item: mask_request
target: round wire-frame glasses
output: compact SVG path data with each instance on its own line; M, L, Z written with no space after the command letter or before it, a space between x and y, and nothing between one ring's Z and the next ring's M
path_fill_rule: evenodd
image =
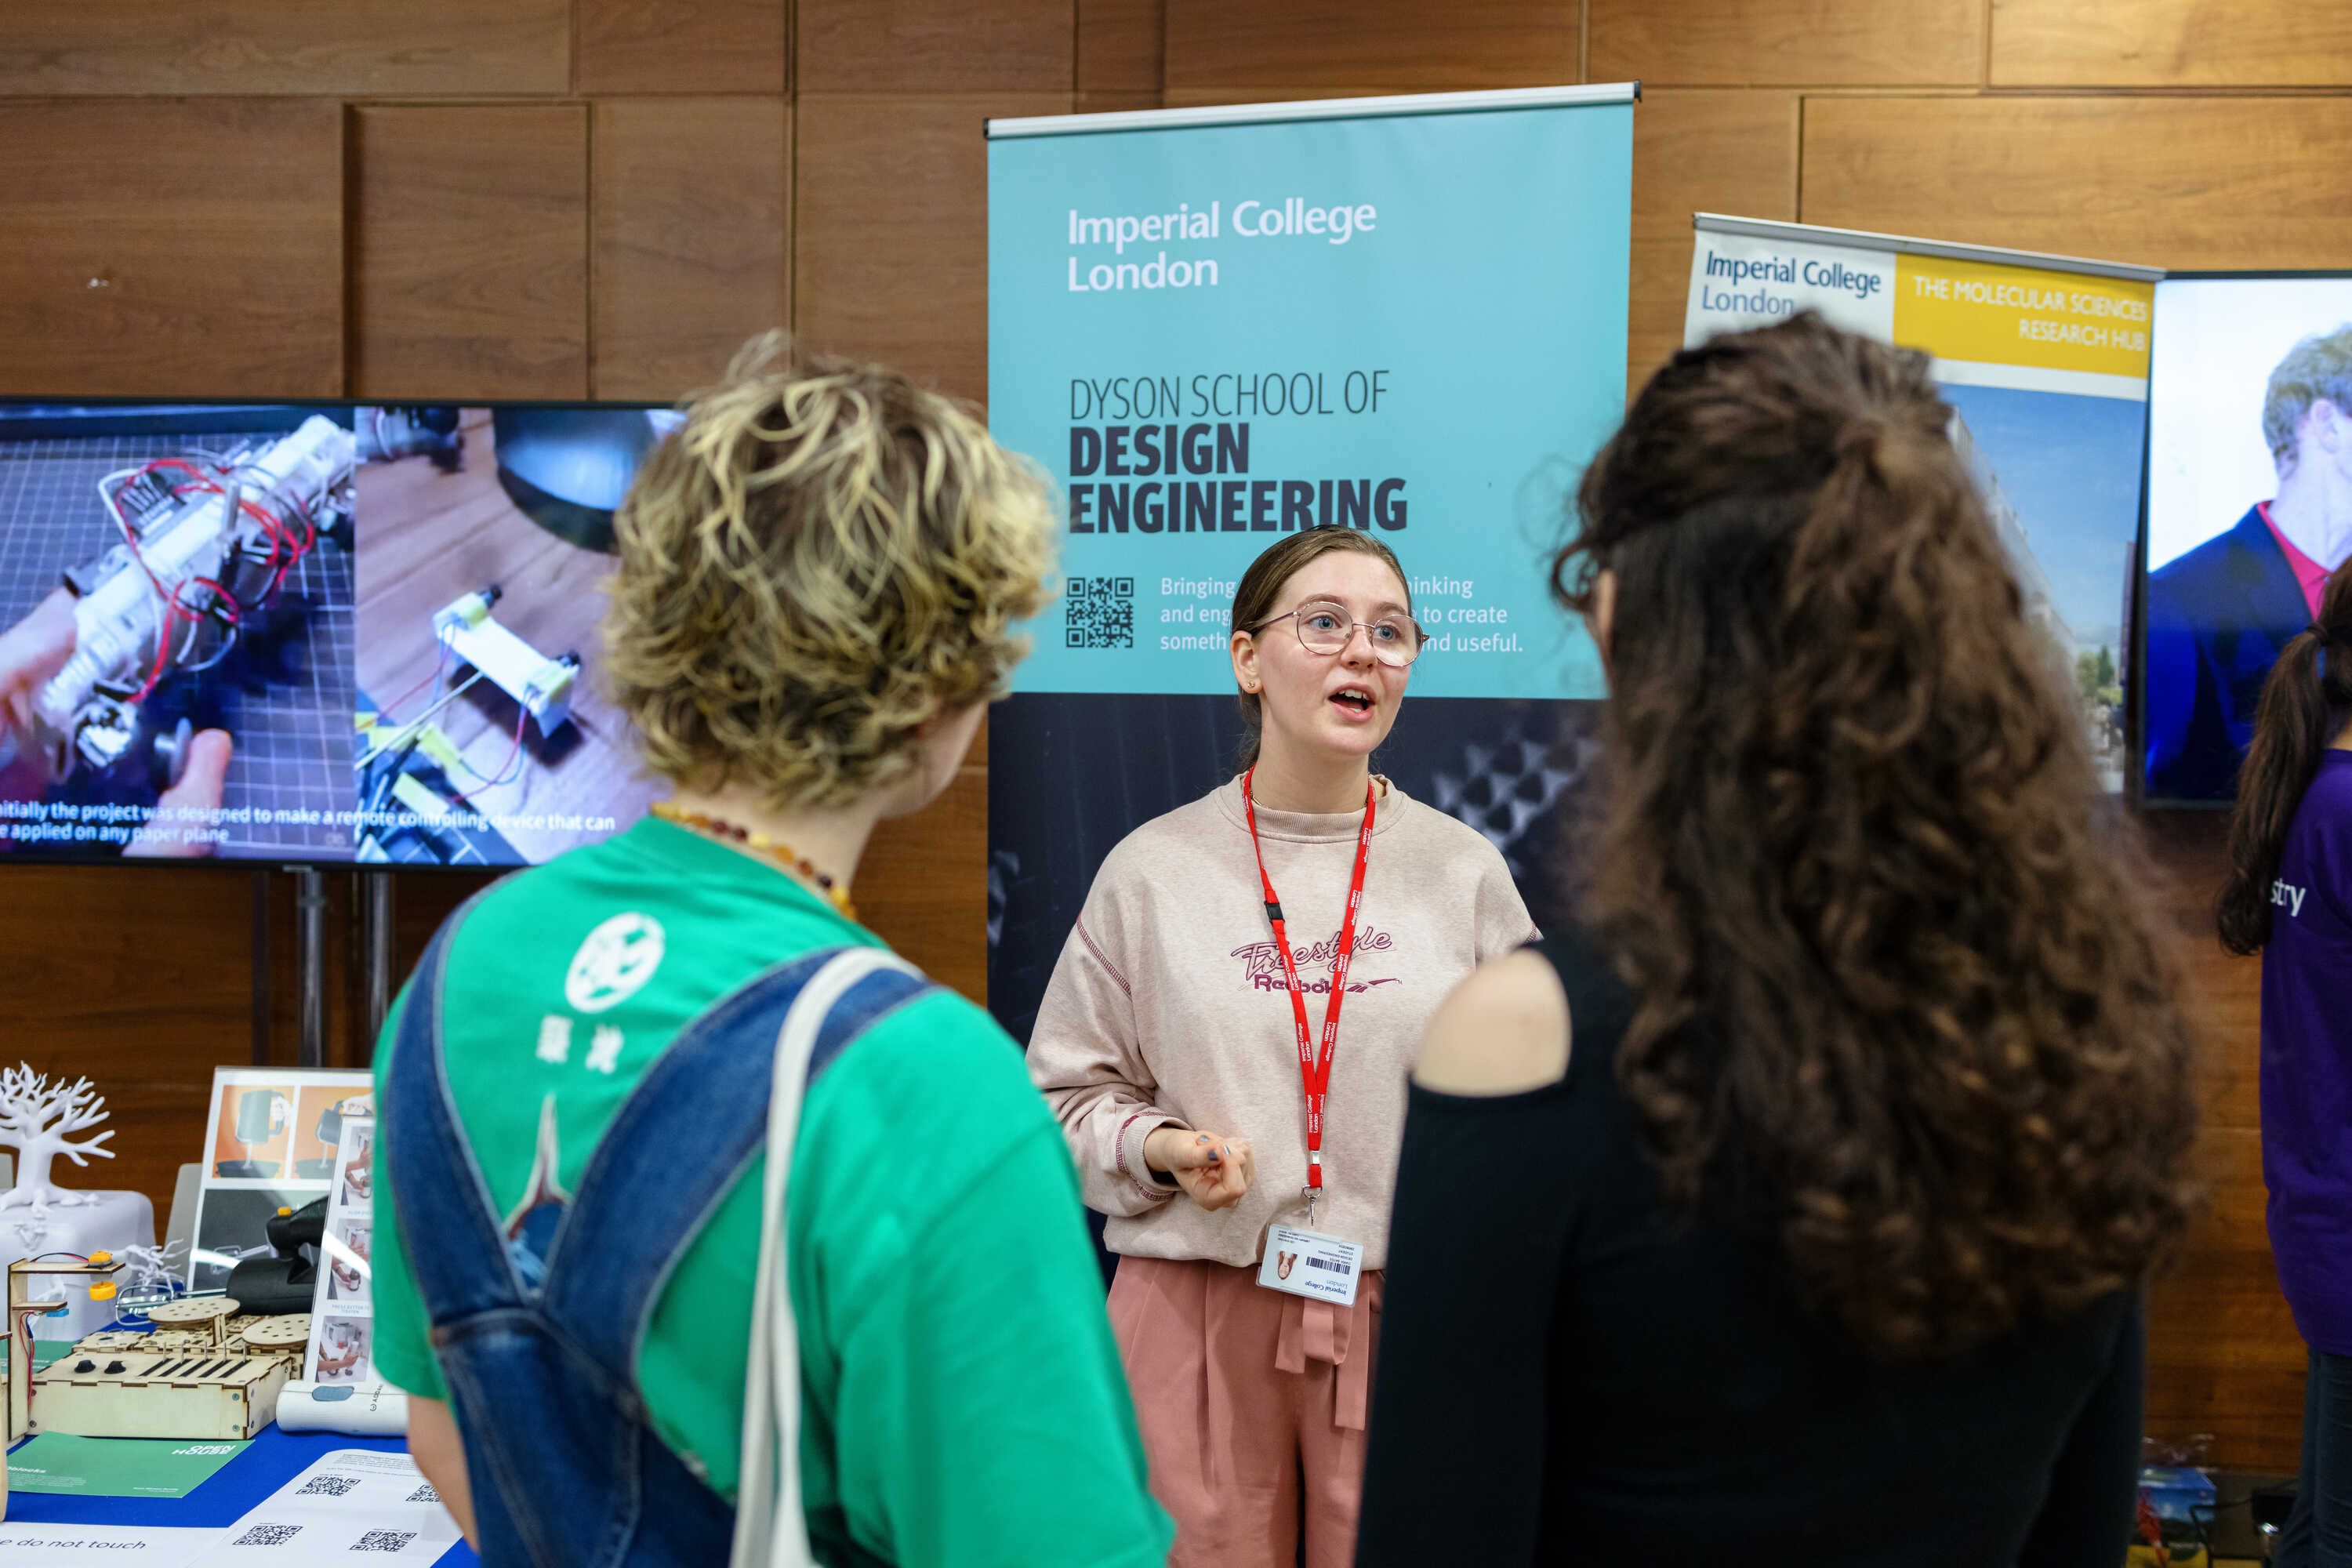
M1371 623L1356 622L1345 606L1331 601L1308 601L1292 611L1273 617L1250 629L1258 633L1284 619L1292 619L1302 647L1310 653L1329 657L1343 651L1360 627L1366 632L1373 655L1382 663L1393 668L1406 668L1418 657L1426 637L1411 616L1392 612Z

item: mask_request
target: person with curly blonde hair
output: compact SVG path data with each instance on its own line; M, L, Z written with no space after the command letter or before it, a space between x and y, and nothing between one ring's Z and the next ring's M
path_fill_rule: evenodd
M670 797L618 836L497 883L444 925L387 1023L376 1057L383 1120L373 1289L376 1372L410 1394L410 1450L488 1564L1134 1565L1160 1562L1171 1531L1153 1504L1067 1153L1012 1043L979 1006L921 978L856 921L850 890L876 825L928 805L950 783L1046 593L1053 517L1045 484L964 408L883 369L806 356L758 343L650 457L618 513L604 675Z

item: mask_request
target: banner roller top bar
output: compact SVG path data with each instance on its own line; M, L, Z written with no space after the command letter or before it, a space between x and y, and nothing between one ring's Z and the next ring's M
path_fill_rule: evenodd
M990 140L1015 138L1307 121L1355 119L1636 102L1640 97L1639 81L1609 84L1336 99L1256 104L1218 105L1167 110L989 119L984 125Z
M1995 247L1953 243L1783 221L1746 218L1709 213L1695 213L1692 219L1695 231L1801 242L1835 243L1861 249L1906 253L1959 260L2032 266L2050 270L2154 282L2166 278L2165 268Z

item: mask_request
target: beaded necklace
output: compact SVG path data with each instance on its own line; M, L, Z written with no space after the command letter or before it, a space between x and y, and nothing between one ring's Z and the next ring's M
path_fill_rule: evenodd
M669 801L658 801L650 809L656 817L709 837L742 845L779 864L782 868L814 885L845 918L856 922L857 914L845 887L836 884L835 879L797 852L762 832L752 830L704 813L688 810Z

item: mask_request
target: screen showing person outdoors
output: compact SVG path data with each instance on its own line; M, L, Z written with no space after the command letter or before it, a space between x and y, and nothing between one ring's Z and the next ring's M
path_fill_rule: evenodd
M2157 286L2151 382L2145 679L2145 795L2153 802L2227 802L2251 737L2264 680L2284 645L2315 619L2324 580L2352 553L2352 276L2169 279Z
M279 861L506 866L536 863L633 820L653 795L594 680L614 510L646 454L676 422L669 411L640 405L68 405L0 400L0 857L79 859L205 856Z

